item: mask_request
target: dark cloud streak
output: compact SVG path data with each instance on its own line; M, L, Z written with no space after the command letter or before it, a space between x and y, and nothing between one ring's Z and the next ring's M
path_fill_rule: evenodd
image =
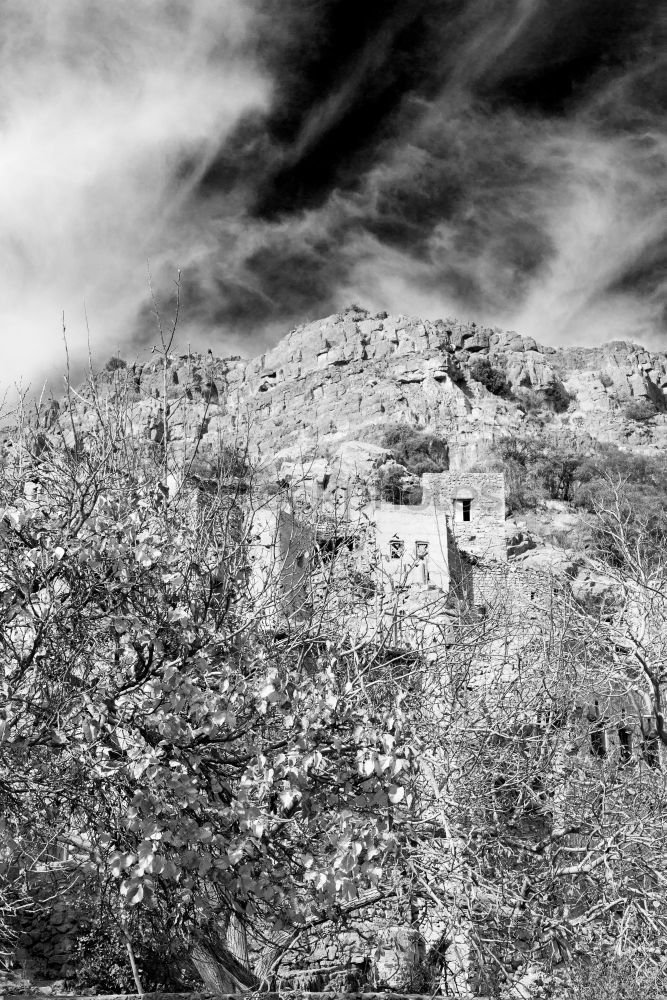
M667 251L667 13L651 0L409 0L169 0L156 21L151 0L33 2L2 0L0 89L4 108L0 132L0 191L13 191L4 208L6 236L0 238L0 259L16 286L15 304L0 319L27 327L59 314L58 290L64 286L69 302L88 298L88 312L109 330L107 342L149 343L156 333L143 282L147 256L158 295L168 301L175 271L182 268L182 339L254 353L290 326L357 300L376 308L466 317L511 326L549 341L633 337L658 343L665 332ZM20 316L26 288L36 288L31 317Z
M582 323L599 296L624 294L631 301L636 274L637 291L660 300L664 250L660 236L646 219L651 196L665 190L656 170L665 164L664 144L636 156L642 130L651 127L664 137L664 108L659 61L660 16L647 0L628 5L617 0L567 0L557 5L537 0L508 0L493 6L479 2L367 3L361 22L357 6L342 0L320 5L286 4L281 28L267 47L266 64L274 81L273 103L262 115L243 118L210 166L198 193L213 216L221 206L221 231L229 237L224 221L231 198L241 197L242 232L233 242L238 283L216 308L216 318L243 330L277 318L294 319L331 308L348 289L379 303L391 277L384 264L403 258L406 281L409 274L429 305L477 311L500 322L521 315L521 307L545 285L545 312L554 312L554 299L576 276L576 252L570 265L558 202L563 199L565 213L579 200L581 207L568 238L596 247L598 223L610 239L628 239L629 212L637 211L636 250L618 248L606 274L591 273L590 298L578 290ZM545 313L543 337L567 337L570 330ZM637 316L637 328L644 334L660 333L649 315ZM540 312L532 301L529 319L534 327ZM633 150L617 145L629 136ZM354 277L364 272L366 288Z

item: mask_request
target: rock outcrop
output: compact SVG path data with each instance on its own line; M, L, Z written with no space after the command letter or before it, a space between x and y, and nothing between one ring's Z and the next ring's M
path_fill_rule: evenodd
M170 356L166 373L160 357L106 374L109 389L125 391L130 432L160 445L166 430L175 447L198 441L198 455L212 454L221 446L248 442L252 452L264 462L276 463L320 457L340 462L360 474L378 464L378 429L401 422L436 432L448 441L451 469L470 467L497 438L518 432L524 422L533 397L546 406L555 432L570 440L588 437L651 452L667 445L667 355L651 353L631 343L617 342L593 348L549 348L514 333L440 320L433 322L407 317L372 316L362 310L352 309L291 330L270 352L250 360L189 355ZM512 392L495 395L476 376L480 360L502 373ZM162 400L166 396L168 418L165 423Z

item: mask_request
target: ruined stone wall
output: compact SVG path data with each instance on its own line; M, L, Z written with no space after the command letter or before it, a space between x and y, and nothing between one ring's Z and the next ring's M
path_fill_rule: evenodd
M460 551L487 561L506 561L504 477L502 473L472 473L450 472L424 474L422 478L425 500L431 501L446 514L454 541ZM461 521L459 504L464 501L470 501L470 521Z
M33 908L20 919L17 947L13 957L17 965L29 963L42 975L48 978L70 977L74 971L72 960L78 938L90 930L94 915L94 903L91 896L86 893L84 883L79 881L81 892L78 906L71 906L71 895L66 902L60 895L66 885L70 890L77 882L75 868L64 864L63 868L55 872L45 872L31 875L29 881Z
M437 967L446 952L451 972L457 963L450 951L455 946L456 930L452 940L445 943L443 953L439 950L449 925L448 914L432 900L400 893L397 897L389 898L347 916L341 921L326 924L301 935L294 947L286 956L276 975L275 988L280 991L293 989L310 990L397 990L411 993L438 988L432 977L438 977ZM440 959L433 964L433 957L437 951Z
M397 584L422 585L433 585L447 592L449 585L447 521L445 515L431 504L415 506L394 505L386 502L377 502L367 507L366 512L373 527L374 545L380 573ZM396 548L401 548L400 554L396 555Z
M249 559L251 570L250 582L253 593L259 597L264 594L271 585L278 585L282 603L281 613L290 614L299 611L304 605L307 598L310 563L315 542L314 528L296 517L279 503L274 505L268 504L253 513L249 531Z
M491 611L494 607L509 615L518 615L524 617L540 616L541 612L550 601L557 582L546 573L525 569L514 564L505 562L491 565L475 565L471 567L471 603L477 606L484 606Z
M337 989L352 990L371 987L382 988L402 987L410 978L411 971L419 961L420 952L419 931L412 924L413 915L407 899L386 899L333 924L326 924L301 935L280 966L276 978L276 989L281 990L295 988L307 990Z

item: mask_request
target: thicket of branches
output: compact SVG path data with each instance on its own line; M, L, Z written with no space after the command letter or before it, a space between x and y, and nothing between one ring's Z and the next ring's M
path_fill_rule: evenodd
M85 430L75 398L40 427L19 426L0 476L0 653L3 701L0 747L2 902L7 935L37 868L61 868L104 901L106 921L135 957L150 938L176 983L194 970L217 992L271 984L285 953L304 931L364 910L397 892L412 900L423 931L420 982L452 995L494 994L523 970L557 971L563 981L621 954L641 976L662 968L667 916L667 806L658 745L667 743L663 716L667 633L665 561L619 492L596 515L615 586L595 609L580 607L563 588L544 586L531 596L500 582L484 614L431 591L410 606L398 587L384 588L380 562L370 566L368 601L360 600L359 577L347 548L312 563L301 602L287 614L282 578L253 565L254 526L269 500L246 461L218 462L204 489L172 466L167 409L162 447L140 447L128 436L128 401L102 407L92 385L87 393Z

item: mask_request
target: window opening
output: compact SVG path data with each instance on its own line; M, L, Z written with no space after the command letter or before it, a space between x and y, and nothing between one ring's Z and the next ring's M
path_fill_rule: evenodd
M623 726L618 728L618 734L620 749L621 763L625 764L630 761L632 754L632 731L628 728Z
M656 730L653 724L653 715L644 715L641 719L642 742L641 749L642 757L649 766L656 769L660 768L660 745Z
M596 700L593 706L588 709L588 719L592 724L590 735L591 752L596 756L601 757L605 757L607 752L607 735L605 729L605 720L601 716L598 700Z
M418 540L415 543L415 556L420 566L421 583L426 584L429 582L428 557L429 541Z
M472 519L472 498L454 498L453 502L454 506L454 519L458 522L470 522Z
M391 559L399 559L403 556L405 544L404 541L396 536L394 536L389 543L389 551Z
M605 730L602 724L598 723L595 728L591 730L590 738L591 742L591 750L594 755L600 757L605 757L607 752L607 740Z

